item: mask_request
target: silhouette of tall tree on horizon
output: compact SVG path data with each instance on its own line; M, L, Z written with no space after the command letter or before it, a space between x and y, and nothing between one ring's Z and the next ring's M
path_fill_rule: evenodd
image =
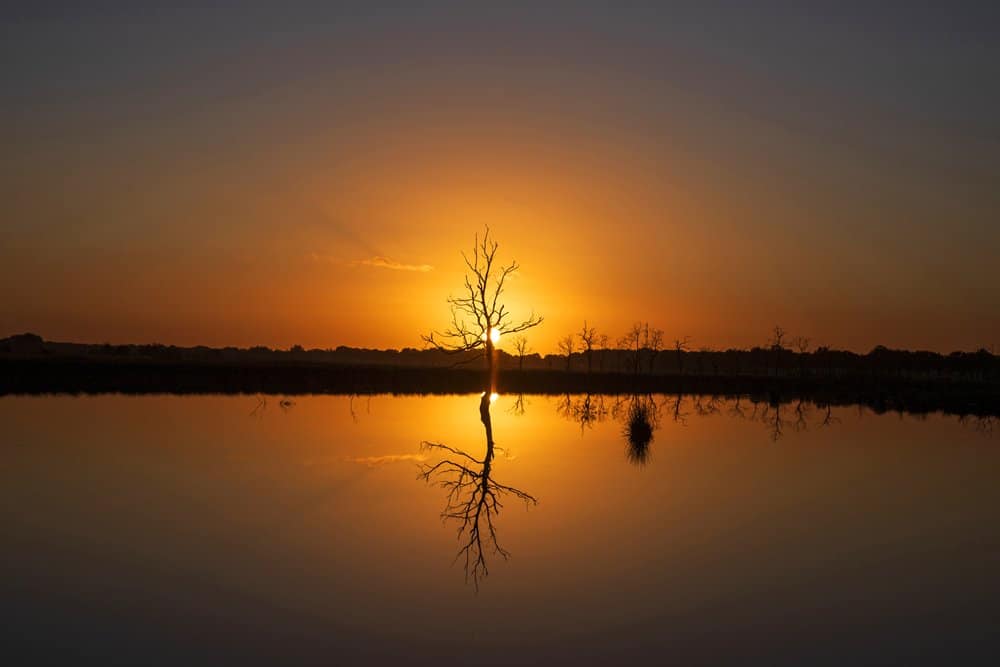
M592 373L593 349L598 340L596 328L588 326L586 319L579 335L581 342L582 351L585 353L587 361L587 369L588 373Z
M423 341L434 348L447 353L458 353L482 350L481 354L472 357L467 362L485 355L492 378L496 363L494 331L503 334L517 333L537 326L543 322L543 318L531 313L528 318L517 324L512 324L511 315L501 300L506 280L520 268L515 260L504 266L495 260L499 244L490 237L490 231L487 225L480 241L480 235L476 234L471 257L463 251L462 256L467 268L463 296L447 298L451 309L451 325L443 331L434 331L422 337Z

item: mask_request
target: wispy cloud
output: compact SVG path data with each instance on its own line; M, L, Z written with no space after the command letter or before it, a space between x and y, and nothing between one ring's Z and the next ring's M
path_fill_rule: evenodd
M377 255L365 259L348 261L328 255L312 252L307 255L308 260L317 263L344 265L355 267L364 266L400 271L419 272L425 273L432 271L434 266L426 264L407 264L382 255Z
M384 256L375 256L370 258L356 261L354 264L400 271L427 272L433 270L433 266L426 264L409 264L400 262Z
M364 465L371 467L375 467L392 463L409 461L420 462L426 460L426 456L419 454L394 454L390 455L365 457L348 457L347 461Z

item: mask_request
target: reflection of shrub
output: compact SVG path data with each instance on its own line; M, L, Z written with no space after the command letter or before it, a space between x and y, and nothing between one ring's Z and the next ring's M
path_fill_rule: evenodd
M624 428L624 434L627 444L627 456L630 461L641 465L647 462L650 452L649 448L652 441L654 429L652 407L647 401L634 400L629 407Z

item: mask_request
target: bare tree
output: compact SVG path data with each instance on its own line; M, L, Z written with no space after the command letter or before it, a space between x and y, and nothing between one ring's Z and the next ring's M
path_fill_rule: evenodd
M799 354L799 373L800 377L804 377L805 373L806 353L807 355L811 342L810 338L802 336L798 336L793 339L792 343L798 352Z
M527 336L522 334L516 337L514 341L515 349L518 355L519 367L518 365L519 371L523 370L523 358L532 351L529 349Z
M575 338L573 334L569 334L558 340L558 348L562 354L566 355L566 371L570 371L571 357L574 350L574 342Z
M620 347L630 351L634 374L638 376L640 365L640 354L643 329L641 323L636 322L620 339L618 343Z
M585 320L581 331L579 335L581 342L581 347L586 356L588 373L592 372L592 363L593 349L597 339L596 328L588 327L586 320Z
M782 327L776 325L773 330L772 336L769 341L769 345L772 350L783 350L783 343L787 333Z
M772 336L768 343L769 347L774 354L774 362L775 374L777 377L779 367L781 354L784 349L784 340L787 334L787 332L781 327L776 325L773 330Z
M599 371L603 372L604 368L604 363L609 340L608 334L601 334L598 338L598 346L600 351L599 360Z
M433 332L421 337L425 342L436 349L449 353L480 351L473 359L486 356L491 375L495 365L495 346L501 334L508 335L529 329L542 323L543 318L532 313L528 318L516 324L512 322L510 313L501 299L506 280L520 268L515 260L504 266L496 261L498 243L490 237L490 231L487 226L481 240L476 234L472 256L462 253L467 269L462 296L447 298L451 308L451 324L446 330Z
M648 321L644 327L644 335L643 346L648 352L648 369L650 374L654 374L655 360L662 346L663 330L655 328L650 328Z
M684 352L689 351L690 336L686 336L682 339L675 339L674 343L674 347L676 358L678 374L683 374L683 360Z

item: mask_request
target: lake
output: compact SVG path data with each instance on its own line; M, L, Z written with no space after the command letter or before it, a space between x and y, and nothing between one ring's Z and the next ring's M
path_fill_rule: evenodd
M988 422L942 415L875 414L866 408L762 403L683 396L486 396L438 396L9 396L0 398L3 646L28 658L137 664L237 662L297 664L610 664L632 659L664 664L995 664L1000 648L1000 442ZM495 446L487 447L486 421Z

